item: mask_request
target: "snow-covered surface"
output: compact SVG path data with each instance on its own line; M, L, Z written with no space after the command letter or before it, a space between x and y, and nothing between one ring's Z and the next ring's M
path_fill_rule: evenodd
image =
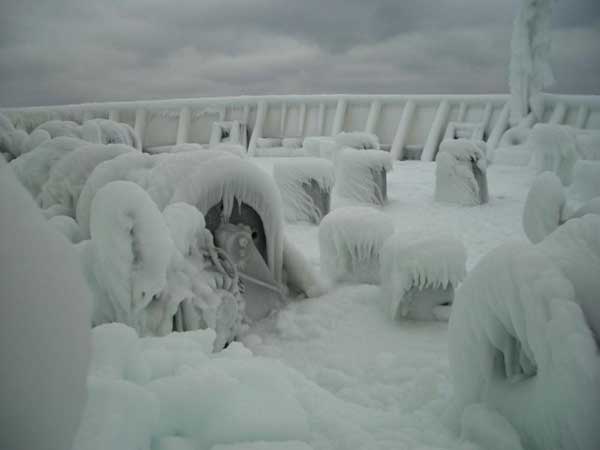
M335 179L334 167L331 161L321 158L294 158L277 163L274 167L273 175L282 196L285 218L289 221L305 220L319 223L324 213L315 202L306 190L305 186L310 187L313 179L322 191L331 194Z
M351 281L367 283L379 283L380 279L380 251L385 241L394 231L394 224L390 217L374 208L359 206L350 206L334 210L324 218L319 226L319 246L321 267L332 281Z
M65 238L48 224L25 189L20 185L9 167L0 156L0 286L2 325L0 329L0 403L0 449L35 449L62 450L71 448L73 438L79 424L85 401L85 380L89 358L90 335L89 331L91 296L82 275L77 254Z
M466 250L461 242L451 237L442 236L434 238L424 239L415 234L397 233L385 241L381 251L381 284L387 301L390 317L397 318L399 313L403 316L409 315L411 306L405 295L410 289L415 288L422 290L426 288L442 289L457 287L464 277L466 272Z
M389 172L393 166L390 153L378 150L358 150L350 148L345 148L334 154L335 176L336 182L334 186L334 191L335 195L354 201L367 204L372 203L381 206L384 202L384 194L381 187L377 182L376 178L382 171Z

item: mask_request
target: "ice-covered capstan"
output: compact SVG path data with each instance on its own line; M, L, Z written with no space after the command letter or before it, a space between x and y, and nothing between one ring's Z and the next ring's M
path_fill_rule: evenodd
M94 293L95 300L93 318L93 325L117 321L130 325L143 333L145 329L143 310L165 289L167 271L174 249L174 245L162 214L147 193L140 187L134 183L126 181L115 181L108 184L98 191L92 203L90 224L91 240L86 242L82 251L84 270Z
M511 43L511 55L509 73L509 84L511 96L511 124L516 125L523 119L532 113L537 121L541 120L543 112L543 104L542 89L550 85L553 81L553 77L549 62L551 38L551 0L523 0L514 22L513 33Z

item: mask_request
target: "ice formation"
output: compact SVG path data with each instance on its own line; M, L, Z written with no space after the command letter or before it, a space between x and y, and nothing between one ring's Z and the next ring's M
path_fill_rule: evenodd
M544 172L535 179L527 195L523 211L522 223L525 233L530 241L534 243L540 242L560 225L565 217L566 196L560 179L553 172Z
M575 135L577 151L581 159L590 160L600 160L600 132L589 130L577 130Z
M222 209L221 214L226 221L231 216L234 205L246 204L255 211L260 217L267 241L266 250L266 262L276 281L281 283L282 277L283 233L283 211L280 193L272 179L265 175L263 171L251 163L241 159L231 157L227 158L215 158L206 163L201 165L177 187L170 202L184 202L196 206L205 216L212 207L222 203Z
M392 170L393 165L390 153L378 150L359 150L347 148L340 151L337 155L335 163L336 164L334 194L340 197L353 200L362 203L372 203L383 206L387 198L386 172Z
M600 161L592 161L580 160L575 163L574 170L573 182L569 190L569 197L573 200L580 203L587 202L597 197L600 197Z
M86 400L85 383L90 351L90 332L89 321L91 297L81 272L76 252L61 235L46 222L28 193L19 183L0 155L0 259L2 266L0 273L0 297L2 301L2 325L0 329L0 351L2 362L0 390L0 421L2 429L0 433L0 449L62 450L71 448Z
M107 324L94 329L92 333L92 360L88 383L88 401L75 442L75 448L85 450L101 450L123 448L196 449L231 448L245 448L302 449L310 447L300 445L310 437L307 409L311 402L306 397L324 396L321 391L295 371L274 360L254 356L238 342L218 354L212 354L214 332L210 330L177 333L161 338L138 338L134 331L121 324ZM261 405L261 413L256 415L256 405ZM288 447L289 441L296 441L295 446ZM258 445L259 441L266 441L265 446Z
M124 144L135 148L141 151L141 143L139 138L131 126L125 123L116 122L111 120L97 118L85 121L81 126L80 131L81 138L95 143L110 144Z
M73 150L88 144L87 142L79 139L66 137L59 137L43 143L34 150L17 158L10 163L20 181L35 198L39 193L50 175L50 170L60 159Z
M380 253L381 281L384 295L388 302L388 308L391 318L396 319L402 317L414 318L420 320L435 320L435 307L452 302L453 297L452 293L465 276L466 272L466 249L461 242L451 237L423 238L416 234L404 233L396 233L384 242ZM408 295L412 291L428 291L418 299L413 295ZM445 291L440 294L434 291Z
M44 130L36 130L29 135L23 130L15 128L10 120L4 115L0 113L0 152L10 159L15 158L34 149L46 141L51 139L49 133Z
M375 134L364 132L340 132L333 138L338 148L350 148L367 150L379 150L380 147L378 138Z
M57 211L61 214L75 217L75 211L80 194L88 178L95 168L103 162L127 153L134 152L134 148L121 144L89 144L76 149L59 160L50 170L48 178L37 197L37 201L43 209Z
M149 174L152 168L156 166L159 162L163 160L164 156L160 155L151 155L134 152L128 152L115 158L102 162L96 166L85 182L84 186L80 193L76 206L75 216L84 238L89 238L90 232L90 214L92 201L97 191L110 182L119 180L130 181L134 182L145 188L148 184Z
M563 185L567 186L572 183L573 172L574 166L578 158L575 137L573 130L568 127L559 125L537 124L532 129L526 144L533 151L533 160L532 164L539 173L546 171L552 171L559 177Z
M598 325L597 290L600 218L590 216L569 222L536 247L519 242L505 244L486 255L470 273L457 292L449 327L449 360L457 400L462 407L480 402L502 414L520 434L523 447L533 449L563 448L586 450L595 449L600 441L600 430L596 424L600 411L600 356L592 328Z
M94 311L91 322L95 325L116 321L130 325L141 333L146 334L147 309L152 302L157 302L157 298L166 285L167 270L172 256L174 247L169 231L162 215L155 204L145 191L136 184L126 181L113 181L99 190L93 199L90 221L91 240L81 243L82 262L88 282L94 295ZM173 306L165 304L165 308Z
M319 227L319 248L321 267L327 276L334 281L352 281L378 284L380 280L380 251L385 241L394 231L394 224L387 215L370 207L345 207L334 210L323 219Z
M312 157L319 157L331 159L334 153L337 146L335 141L333 137L317 136L312 136L310 137L306 137L303 142L303 148L307 156Z
M488 202L488 194L486 170L485 143L462 139L456 140L444 140L441 144L436 160L436 180L434 197L436 201L454 203L466 206L479 205Z
M278 162L273 169L273 175L282 196L285 218L290 222L303 220L319 223L323 216L329 212L330 194L335 181L334 166L330 161L319 158L295 158L290 160Z
M50 134L51 138L64 137L81 138L80 125L72 121L54 120L50 120L43 123L36 128L36 130L44 130Z
M511 55L509 71L509 83L511 95L511 121L514 126L532 111L538 121L542 119L544 106L542 93L542 89L550 85L554 81L549 63L551 36L551 17L552 13L551 0L523 0L518 13L515 19L511 44Z
M70 242L75 244L83 240L83 235L81 229L79 225L72 217L63 215L57 215L50 218L48 222L64 235Z

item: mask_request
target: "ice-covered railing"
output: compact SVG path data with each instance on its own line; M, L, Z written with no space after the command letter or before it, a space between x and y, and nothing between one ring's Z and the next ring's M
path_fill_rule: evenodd
M54 118L66 119L78 122L92 118L107 118L127 123L133 127L142 139L144 148L185 143L209 143L212 125L216 121L237 120L247 124L249 132L249 153L253 154L258 139L265 137L298 137L335 135L342 131L363 131L377 135L383 148L390 151L395 159L420 155L421 160L434 160L438 147L449 127L463 124L465 130L476 129L493 150L497 147L502 135L509 126L509 94L503 95L291 95L224 97L95 103L55 106L10 108L0 109L19 127L30 131L39 124ZM600 129L600 96L581 96L544 94L543 122L569 125L584 129Z

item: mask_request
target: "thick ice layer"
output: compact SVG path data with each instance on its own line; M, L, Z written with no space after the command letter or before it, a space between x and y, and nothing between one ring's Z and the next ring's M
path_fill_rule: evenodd
M46 141L51 139L50 134L44 130L35 130L32 134L28 135L26 131L19 129L15 129L11 121L5 116L0 113L0 153L4 153L9 159L15 158L34 149Z
M205 221L202 213L193 206L186 203L172 203L165 208L163 215L176 247L183 256L190 255L192 249L196 248L198 244L198 233L205 228Z
M149 184L150 172L164 157L160 156L144 154L136 152L128 152L115 158L102 162L96 166L85 182L78 199L76 207L76 218L81 228L84 238L89 238L89 228L90 214L92 201L97 191L110 182L120 180L131 181L139 185L144 188Z
M530 241L534 243L538 243L559 226L563 219L565 214L566 198L563 186L558 177L553 172L544 172L536 178L527 195L523 211L522 222L525 233Z
M413 233L397 233L385 241L381 251L380 262L382 287L389 306L388 310L392 318L410 315L411 305L406 295L413 287L422 290L428 288L441 289L456 288L466 274L466 249L462 243L451 237L423 238Z
M159 448L213 448L216 444L244 448L241 444L262 441L273 443L261 448L289 448L276 446L275 442L297 441L290 449L305 449L300 443L309 438L309 424L307 416L305 395L319 393L318 388L304 380L298 373L273 360L251 356L250 352L236 342L219 354L211 354L214 332L208 330L173 334L163 338L139 338L122 324L108 324L94 329L92 363L88 381L89 400L76 441L76 448L92 450L147 448L151 442ZM260 414L256 414L256 405L261 407Z
M110 120L97 118L85 121L80 127L79 132L81 138L95 143L110 144L123 144L141 150L140 139L132 128L127 123L121 123Z
M0 329L0 358L2 366L0 378L0 424L0 449L59 450L69 449L78 426L85 402L85 379L88 367L90 338L89 323L91 295L82 276L76 252L66 240L46 222L28 193L17 181L12 171L0 156L0 295L2 301L2 325Z
M127 324L144 333L146 317L145 310L155 299L165 287L168 268L174 248L169 232L162 215L155 204L145 191L134 183L125 181L115 181L108 184L98 191L92 203L91 220L91 240L83 244L82 253L84 269L95 298L93 320L94 325L116 321Z
M66 137L60 137L43 143L33 151L23 155L12 161L10 164L21 182L35 198L39 193L49 177L51 168L64 156L76 149L89 144L87 142L79 139Z
M81 229L77 222L71 217L63 215L57 215L52 217L47 221L53 226L67 238L70 242L75 244L79 242L83 239Z
M88 178L95 168L101 163L127 153L136 151L133 147L120 144L89 144L76 149L63 157L50 170L48 180L44 184L37 198L38 202L43 209L60 207L61 214L75 217L75 210L82 190Z
M347 147L357 149L363 149L379 150L380 147L378 138L375 134L364 132L341 132L333 137L338 148L342 149Z
M600 161L590 161L580 160L575 163L573 182L569 190L569 198L576 202L583 203L592 200L593 198L600 197Z
M335 162L336 167L334 192L337 196L363 203L383 204L385 199L384 188L377 182L383 178L380 176L382 172L389 172L393 167L391 156L388 152L376 150L358 150L347 148L340 151L337 155Z
M532 129L526 144L533 151L533 167L540 173L547 171L554 172L559 178L564 186L568 186L572 183L574 166L578 158L576 147L575 136L573 130L569 127L559 125L537 124Z
M444 140L441 144L436 160L436 174L435 201L454 203L467 206L479 205L488 201L488 193L486 172L487 168L485 156L485 143L464 139Z
M321 205L315 204L315 200L307 191L314 182L318 186L312 186L313 189L317 188L323 193L330 194L334 184L335 178L333 165L330 161L319 158L301 158L278 162L273 169L273 175L281 194L284 206L285 218L289 221L307 220L319 223L323 214L328 212L322 210Z
M43 130L49 133L52 138L60 137L64 137L81 138L80 125L76 123L71 121L55 120L50 120L43 123L36 128L36 130Z
M576 145L578 154L581 159L590 160L600 160L600 132L589 130L576 130Z
M222 214L224 218L230 218L235 200L239 203L245 203L256 211L261 218L267 240L267 264L276 281L281 282L282 278L283 234L283 211L280 193L272 178L265 176L264 172L250 162L241 159L229 157L230 158L216 158L207 163L200 166L178 186L171 199L171 203L178 202L184 202L196 206L205 216L210 208L221 202L223 207Z
M600 430L596 424L600 411L600 358L597 344L578 303L582 280L574 277L563 268L554 251L549 258L545 242L537 248L521 241L504 245L486 255L470 273L457 292L449 327L449 359L457 400L464 406L480 402L501 413L520 434L523 447L533 449L564 448L586 450L596 449L600 440ZM597 233L585 235L586 243L597 250L599 241ZM582 255L576 254L574 264L588 260ZM569 247L556 243L570 254ZM589 280L583 280L584 285L589 286ZM597 269L592 278L597 280Z
M324 218L319 227L319 248L321 267L329 278L335 281L348 281L374 283L376 284L380 282L379 255L384 242L394 231L393 223L389 217L380 211L367 207L345 207L333 211Z

